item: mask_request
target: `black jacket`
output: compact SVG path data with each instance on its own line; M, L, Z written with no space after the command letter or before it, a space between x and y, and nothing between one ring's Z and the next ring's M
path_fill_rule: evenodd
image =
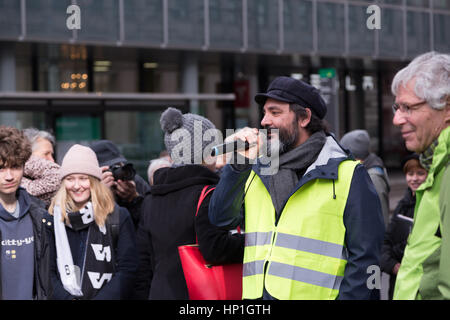
M111 279L96 295L92 300L122 300L129 299L132 293L138 262L134 227L129 212L124 208L119 208L119 226L118 237L114 244L115 255L116 271ZM49 222L45 229L49 245L49 262L49 276L53 290L51 299L58 300L71 300L76 298L63 288L57 265L57 258L53 220L53 216L47 213L44 218ZM74 262L82 260L86 249L82 246L86 244L88 231L87 229L76 231L66 226L66 232ZM78 265L78 266L83 273L82 265Z
M25 189L19 188L17 191L17 198L22 197L25 203L29 204L28 212L31 218L33 227L34 241L34 276L33 295L36 300L47 300L51 293L51 288L49 274L49 244L45 233L44 228L46 222L43 218L47 211L39 205L39 200L28 194ZM0 271L0 300L2 296L1 273ZM0 232L0 241L2 238Z
M403 198L399 202L394 211L394 213L386 232L382 249L381 267L382 271L391 275L390 282L389 297L392 299L396 276L392 274L392 270L396 263L401 263L404 253L405 248L407 243L407 239L410 233L413 223L408 218L413 219L414 215L414 210L416 198L412 194L411 189L407 188Z
M178 252L178 246L196 243L196 232L197 232L200 249L206 260L213 263L236 262L243 260L244 237L240 234L231 235L228 231L212 225L208 218L208 207L212 191L203 201L196 220L195 217L196 209L201 192L205 185L215 185L220 180L217 175L205 167L198 165L185 166L159 169L155 174L154 183L149 194L145 198L143 204L143 213L138 230L137 240L140 258L136 292L136 299L189 299L185 280Z

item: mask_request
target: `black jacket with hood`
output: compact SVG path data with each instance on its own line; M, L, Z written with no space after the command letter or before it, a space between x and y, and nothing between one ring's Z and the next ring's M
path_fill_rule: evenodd
M33 228L34 244L34 271L33 298L39 300L47 300L50 294L51 289L49 277L49 249L48 242L45 235L44 228L45 223L48 223L42 218L47 211L39 205L39 200L28 194L25 189L20 187L16 192L16 196L21 205L21 212L26 211L25 214L29 214L31 218ZM2 295L1 272L0 273L0 299L2 299ZM1 231L0 233L0 241L2 238Z
M140 266L138 272L137 287L135 292L138 299L189 299L185 280L178 252L178 246L196 243L196 232L200 248L205 260L212 263L241 262L243 258L244 238L242 234L231 235L227 230L214 226L209 222L208 213L209 202L212 192L202 202L197 218L195 218L196 209L201 192L204 186L218 184L219 176L205 167L198 165L187 165L179 167L163 168L156 171L154 178L155 182L150 191L146 196L143 203L143 213L138 230L137 240L140 259Z

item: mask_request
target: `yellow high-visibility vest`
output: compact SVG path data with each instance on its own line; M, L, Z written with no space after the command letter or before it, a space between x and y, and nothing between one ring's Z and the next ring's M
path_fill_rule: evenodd
M346 231L343 221L343 216L355 167L359 162L346 160L340 163L338 170L338 179L314 179L306 183L289 198L276 225L275 211L270 195L258 175L252 171L246 183L245 210L245 241L243 279L243 299L256 299L262 297L264 287L272 297L279 299L336 299L347 261L347 251L344 244Z

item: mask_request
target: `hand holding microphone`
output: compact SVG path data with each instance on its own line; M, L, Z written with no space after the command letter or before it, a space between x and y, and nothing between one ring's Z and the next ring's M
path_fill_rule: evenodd
M225 155L227 159L232 157L232 153L237 152L241 155L249 159L255 159L257 156L259 147L262 143L261 139L259 135L258 129L254 128L250 128L246 127L231 135L225 139L225 143L214 147L211 152L211 156Z
M249 149L250 145L247 141L243 142L242 140L234 140L236 141L229 142L215 146L211 151L211 156L217 156L232 152L234 153L235 152Z

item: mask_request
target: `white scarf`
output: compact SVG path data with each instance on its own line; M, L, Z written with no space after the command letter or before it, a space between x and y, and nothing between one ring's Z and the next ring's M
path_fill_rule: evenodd
M55 239L57 258L57 265L60 276L60 278L65 289L74 296L83 296L83 293L81 289L81 271L78 266L74 265L70 247L68 240L64 222L62 218L61 209L59 206L54 206L54 225ZM92 203L88 202L84 208L80 212L83 216L83 221L86 223L89 221L84 221L86 219L94 219Z

